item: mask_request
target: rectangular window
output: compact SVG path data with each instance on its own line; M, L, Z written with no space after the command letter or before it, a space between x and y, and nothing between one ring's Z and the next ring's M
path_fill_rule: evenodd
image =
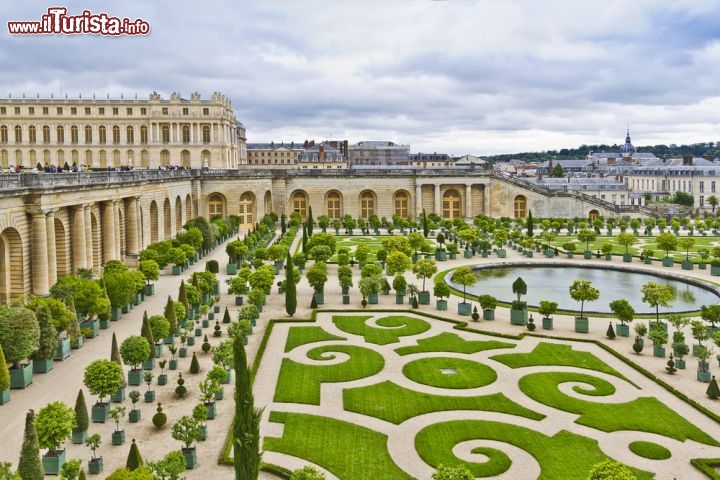
M14 112L16 115L20 115L20 107L14 107Z
M98 114L100 115L104 115L105 113L105 108L103 107L99 107L98 110Z
M699 192L702 193L704 192L704 183L705 182L701 181L699 183Z
M146 115L147 113L147 109L144 107L142 107L141 110L141 115Z
M166 107L162 107L162 111L161 109L162 115L168 115L168 108Z
M185 106L182 110L182 114L185 116L189 115L189 109L186 107Z
M89 107L85 107L85 115L91 115L91 108Z
M71 107L71 115L77 115L77 108L75 107Z
M699 204L701 207L704 206L704 196L700 196L699 199Z
M0 107L0 114L6 115L6 107Z
M129 107L127 108L126 109L126 114L129 116L133 114L133 109Z
M34 107L30 107L28 108L28 112L30 115L34 115L35 111Z
M43 115L48 115L49 113L49 107L43 107Z
M713 181L711 183L711 193L716 193L716 183L717 182Z
M63 108L61 107L57 107L56 112L57 110L57 115L62 115L63 113Z
M112 114L115 115L119 115L119 108L117 107L113 107L112 110Z
M204 109L203 107L203 115L205 116L209 116L209 108L205 107Z

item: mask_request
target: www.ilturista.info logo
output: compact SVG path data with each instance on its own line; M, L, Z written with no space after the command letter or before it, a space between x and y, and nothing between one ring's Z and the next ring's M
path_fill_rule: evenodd
M80 15L67 15L67 7L51 7L47 9L47 14L43 14L40 21L17 21L7 22L9 34L29 35L48 34L91 34L115 36L124 35L147 35L150 31L150 24L142 19L132 21L127 18L121 18L110 16L106 13L94 14L85 9Z

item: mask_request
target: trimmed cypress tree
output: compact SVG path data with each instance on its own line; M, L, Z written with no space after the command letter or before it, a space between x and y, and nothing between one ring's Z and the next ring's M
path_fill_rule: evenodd
M294 279L294 266L289 251L287 252L286 266L285 295L285 308L288 315L292 317L296 311L297 307L297 296L296 285Z
M143 316L143 320L141 330L141 336L147 339L149 345L152 353L154 350L154 345L155 341L153 335L149 322L147 314L147 311L145 311Z
M130 449L126 462L126 468L131 471L134 471L144 463L136 443L135 439L132 439L132 443Z
M189 305L186 292L186 287L183 279L182 281L181 279L181 283L179 288L178 301L182 303L185 307L187 313L189 310Z
M115 332L113 332L112 340L111 345L111 351L110 360L118 364L122 369L123 365L122 360L120 355L117 341ZM123 380L121 388L126 386L126 380L124 375Z
M83 432L88 430L89 426L89 418L88 411L83 391L82 389L79 389L76 399L74 409L76 420L76 424L72 431L78 433Z
M10 378L9 369L8 369L3 350L0 344L0 392L9 388L10 384Z
M281 233L283 236L286 232L286 217L285 213L282 213L280 219Z
M307 250L306 243L307 245L308 235L307 230L305 225L303 225L303 230L302 241L301 245L303 253L307 254Z
M178 329L178 324L174 304L172 297L169 294L168 297L163 316L168 320L170 326L169 330L170 334L174 334Z
M259 426L262 410L254 408L251 377L248 367L246 354L241 336L237 335L234 339L233 347L234 353L234 367L236 374L234 400L235 398L235 415L233 425L235 480L254 480L258 479L258 473L261 456L259 443L260 439Z
M312 207L308 205L308 213L306 225L307 225L307 235L308 237L312 236L314 228L314 221L312 213Z
M706 395L710 398L712 399L716 399L720 398L720 389L716 380L715 376L713 376L710 382L706 391Z
M86 480L86 475L84 469L81 468L79 473L78 478L77 480Z
M26 417L24 437L19 459L17 472L23 480L44 480L44 472L40 457L39 444L35 421L35 414L32 409L27 412Z
M616 337L612 322L610 322L608 328L606 332L606 337L610 339L615 339Z
M57 332L53 323L51 313L47 305L41 304L35 312L40 331L39 345L31 357L38 360L53 359L58 345Z
M189 371L191 374L195 374L199 373L200 369L199 361L198 360L195 352L193 352L193 355Z
M222 323L227 324L231 323L232 320L230 315L227 306L226 306L223 317L222 322Z

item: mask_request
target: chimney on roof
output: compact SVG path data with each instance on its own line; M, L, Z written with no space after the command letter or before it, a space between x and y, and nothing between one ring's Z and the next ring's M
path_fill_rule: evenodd
M612 166L616 165L616 158L612 157L608 157L607 160L607 164L608 166Z
M319 161L324 161L325 159L325 154L323 145L320 145L319 148L319 153L318 155Z
M304 142L304 147L302 147L306 149L309 148L309 141L306 139Z
M715 160L715 156L710 154L705 154L701 156L703 157L702 158L708 161L712 161L711 162Z
M683 166L692 166L693 164L693 156L691 155L684 155L683 158Z

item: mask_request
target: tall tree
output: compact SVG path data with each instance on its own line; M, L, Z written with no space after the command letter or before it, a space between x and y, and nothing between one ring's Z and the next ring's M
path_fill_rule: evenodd
M295 280L294 266L289 251L287 252L286 268L285 291L285 308L288 315L292 317L296 311L297 305L297 294Z
M26 413L25 431L19 459L17 472L23 480L44 480L44 472L40 457L39 444L35 420L35 412L31 409Z
M147 339L151 352L154 352L154 345L155 341L147 315L147 311L145 311L143 317L141 329L141 336Z
M532 236L533 238L534 223L531 210L529 210L526 224L527 228L527 236L531 238Z
M261 456L259 443L260 439L259 427L262 410L255 408L252 390L252 382L242 338L239 334L234 340L234 369L236 373L235 388L235 416L233 426L235 480L257 480Z
M306 223L307 229L307 233L308 237L313 236L314 222L312 211L312 207L308 205L308 213Z

